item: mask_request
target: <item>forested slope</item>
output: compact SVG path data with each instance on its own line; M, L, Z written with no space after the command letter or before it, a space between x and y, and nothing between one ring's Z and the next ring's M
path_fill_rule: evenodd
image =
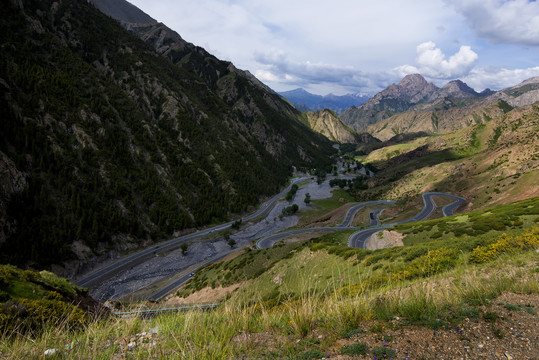
M140 242L165 238L183 230L226 219L233 213L243 212L262 197L276 193L291 174L292 166L311 168L326 165L332 151L330 143L301 124L294 109L238 72L219 80L234 82L226 91L234 95L234 101L225 101L216 93L225 86L215 82L211 87L201 76L201 68L195 72L175 64L85 1L9 1L0 11L0 30L2 34L0 65L0 161L2 186L0 190L0 232L1 261L21 264L30 261L42 266Z

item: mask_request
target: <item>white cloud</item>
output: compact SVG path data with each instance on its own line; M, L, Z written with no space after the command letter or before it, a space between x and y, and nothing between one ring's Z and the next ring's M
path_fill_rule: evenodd
M371 92L380 90L409 73L419 72L438 84L452 78L472 78L479 84L499 88L492 69L483 74L476 68L517 69L531 68L539 64L539 53L535 47L528 48L504 44L537 44L539 40L538 4L524 0L417 0L405 2L401 0L311 0L308 4L298 0L162 0L158 1L129 0L153 17L177 31L184 39L204 48L219 58L232 61L237 67L248 70L275 89L302 87L312 90L317 89L317 93ZM478 35L490 41L478 40ZM471 45L458 48L457 44ZM418 43L423 45L415 52ZM511 69L504 76L510 76Z
M289 59L283 51L275 50L274 51L255 54L255 60L264 67L255 72L256 77L272 86L280 89L302 87L318 93L326 93L331 92L339 94L360 92L373 94L381 90L388 85L398 80L395 74L386 72L375 72L367 73L350 66L340 66L333 64L317 63L313 63L309 61L297 62Z
M499 69L473 69L468 76L462 79L466 83L477 91L481 91L487 88L498 90L514 86L523 81L533 77L539 76L539 66L537 67L522 69L507 69L503 68Z
M266 67L266 71L269 71L275 74L280 74L281 77L288 75L293 79L306 82L321 82L348 81L359 73L359 71L350 66L342 66L320 63L311 63L310 61L300 62L290 61L282 51L277 51L268 53L255 53L255 60Z
M456 10L464 16L471 27L479 36L488 40L493 43L500 43L539 46L539 3L535 1L521 0L458 0L450 1L446 0L450 4L454 6Z
M467 75L474 66L479 56L472 50L470 46L461 46L458 52L452 56L447 60L441 49L437 48L434 42L430 41L418 45L416 49L417 53L416 62L418 66L404 65L396 68L397 73L402 76L413 73L419 73L424 76L436 79L449 79L461 77Z

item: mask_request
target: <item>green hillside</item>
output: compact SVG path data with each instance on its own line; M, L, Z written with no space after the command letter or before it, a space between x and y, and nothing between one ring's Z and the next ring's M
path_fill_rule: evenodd
M313 359L338 355L343 359L351 359L358 355L377 356L387 354L400 358L466 351L475 357L486 349L499 349L524 358L534 358L534 347L513 348L513 341L535 344L534 325L537 321L539 281L536 251L539 247L539 197L468 214L398 226L395 230L407 233L413 245L373 251L349 248L341 244L345 238L334 234L259 251L245 249L238 257L205 268L178 294L192 300L198 294L214 291L222 297L212 299L222 304L212 311L165 314L146 320L137 317L95 322L73 332L64 327L49 329L34 337L34 342L20 341L4 333L0 354L13 358L36 357L47 349L58 349L60 357L110 358L115 356L217 359L242 358L250 359L263 358ZM495 215L506 228L483 230L479 233L454 235L463 227L478 230L478 220L489 223ZM444 229L449 237L421 236L436 229ZM418 335L432 339L427 348L413 340ZM491 339L485 349L468 345L482 343ZM222 287L233 288L237 289L223 296Z
M416 196L426 191L443 191L464 197L469 200L466 211L528 198L539 195L539 184L537 180L539 173L539 138L539 108L536 104L520 108L516 108L493 118L481 118L478 123L452 132L408 139L401 143L380 148L364 156L356 157L360 161L376 169L376 176L366 181L364 190L352 191L357 200L376 199L390 199L399 200L398 205L417 206L420 199ZM394 215L403 211L395 208ZM392 212L384 212L384 216L390 216Z

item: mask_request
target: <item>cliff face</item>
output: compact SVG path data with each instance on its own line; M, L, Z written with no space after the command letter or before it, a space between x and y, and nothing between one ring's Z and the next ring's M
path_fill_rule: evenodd
M326 165L333 150L329 141L299 121L300 113L249 74L219 60L155 22L146 23L149 39L145 42L85 1L12 1L0 8L0 30L3 34L0 63L0 162L2 185L0 192L0 222L3 230L0 261L41 266L77 258L78 248L87 246L95 255L114 249L127 248L168 237L211 222L224 220L258 202L258 198L276 193L287 180L293 166L311 168ZM169 34L161 39L162 30Z
M357 143L359 138L357 133L344 124L342 121L333 111L327 109L314 112L307 112L308 125L315 131L323 135L332 141L340 143Z

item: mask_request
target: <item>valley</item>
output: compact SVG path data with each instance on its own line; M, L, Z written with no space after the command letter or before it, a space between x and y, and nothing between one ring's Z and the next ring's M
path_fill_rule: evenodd
M9 0L0 10L0 161L0 359L296 359L533 359L539 355L539 77L515 80L510 87L477 91L453 75L435 76L430 68L407 66L376 74L376 85L351 67L289 60L284 53L263 54L238 41L262 65L255 75L184 39L180 34L124 0ZM385 84L371 97L357 90L344 95L315 95L296 87L323 88L331 76L340 78L342 90ZM451 56L444 64L474 60L473 51L462 46L468 57ZM276 92L266 83L288 85L293 79L296 90ZM270 23L260 28L277 33L285 30Z

